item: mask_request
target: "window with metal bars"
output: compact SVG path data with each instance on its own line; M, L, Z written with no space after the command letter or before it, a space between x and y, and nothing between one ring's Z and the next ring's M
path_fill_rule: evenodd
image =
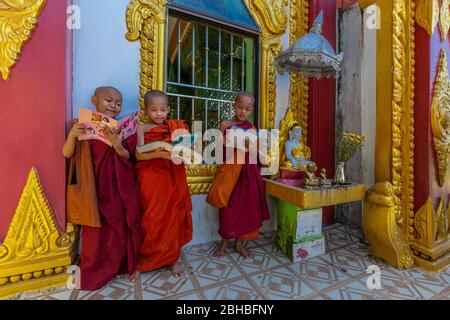
M170 98L171 114L171 119L184 119L192 129L192 121L202 121L204 130L212 128L218 128L219 123L224 120L230 119L235 115L232 105L237 94L242 91L246 91L256 94L256 85L257 37L244 32L240 33L238 29L222 28L218 25L180 15L170 11L167 24L167 61L165 89ZM255 118L255 112L249 120L253 122Z

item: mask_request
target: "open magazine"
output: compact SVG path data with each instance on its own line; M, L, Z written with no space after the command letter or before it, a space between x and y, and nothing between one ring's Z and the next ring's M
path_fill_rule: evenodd
M131 114L119 120L117 120L102 113L87 109L79 109L79 123L84 124L86 130L85 134L79 136L78 140L85 140L94 139L99 140L111 146L111 144L102 131L103 127L108 127L114 130L120 130L119 135L123 141L132 135L136 132L136 131L140 116L140 112L138 111Z

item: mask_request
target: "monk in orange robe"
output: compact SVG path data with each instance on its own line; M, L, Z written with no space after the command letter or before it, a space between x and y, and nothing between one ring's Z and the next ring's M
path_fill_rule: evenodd
M187 183L187 179L184 164L176 164L172 161L171 152L160 149L155 151L142 153L136 152L138 176L140 186L141 202L143 209L143 216L141 224L144 239L140 249L137 269L141 272L151 271L166 266L170 266L174 276L181 276L184 272L184 267L178 263L182 247L192 239L192 220L191 213L192 209L191 198ZM144 95L145 109L150 122L138 127L138 145L159 141L171 142L174 131L178 129L183 129L187 132L188 128L183 120L166 120L170 111L167 95L160 91L153 90Z
M99 290L112 278L125 274L128 280L132 280L137 275L136 268L138 254L141 241L139 188L134 169L134 165L131 160L134 156L136 144L136 133L123 141L117 133L106 127L104 133L113 146L97 140L77 141L77 137L85 132L84 124L77 123L71 129L63 148L64 157L71 158L70 178L67 193L67 218L69 222L83 226L82 231L80 269L81 281L80 285L82 290ZM118 90L112 87L102 87L96 89L92 102L97 111L114 118L121 112L122 96Z
M250 252L244 247L243 240L255 240L259 235L259 229L262 225L264 220L270 219L270 214L267 203L264 184L260 171L260 165L250 163L249 153L247 151L244 156L245 163L226 163L222 165L217 174L207 198L207 202L219 209L219 233L222 237L222 241L214 254L217 257L223 257L229 240L236 239L234 248L242 257L247 258L251 256ZM253 111L255 99L250 93L242 92L236 98L234 106L235 111L235 115L233 119L229 121L225 121L221 123L220 129L226 138L228 129L256 130L254 126L246 119ZM235 149L235 156L238 151Z

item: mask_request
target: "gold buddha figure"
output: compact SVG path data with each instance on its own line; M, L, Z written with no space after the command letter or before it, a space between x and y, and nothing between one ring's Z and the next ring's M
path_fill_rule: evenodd
M320 185L323 186L331 186L332 184L332 180L328 179L326 175L326 170L324 167L321 171L320 178Z
M320 186L321 181L320 178L315 175L315 174L317 170L317 165L313 162L309 162L306 166L306 173L307 177L305 181L305 186L308 187L316 187Z
M287 169L293 170L306 171L306 166L311 163L310 158L310 150L308 146L304 145L301 138L302 136L302 129L298 123L294 123L291 127L289 134L289 140L286 141L284 147L284 155L281 167Z

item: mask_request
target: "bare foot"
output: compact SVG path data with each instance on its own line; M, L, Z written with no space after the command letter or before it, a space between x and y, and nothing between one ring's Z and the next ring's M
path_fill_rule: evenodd
M251 252L244 248L242 240L237 239L235 243L234 249L245 259L251 258Z
M139 277L140 273L140 272L136 270L133 274L126 274L125 277L126 280L131 282L132 281L136 280Z
M185 273L185 269L181 264L177 263L176 263L172 265L171 266L172 275L176 277L180 277L184 275Z
M214 253L214 257L219 258L223 258L226 252L227 242L227 240L223 239L222 240L218 247Z

